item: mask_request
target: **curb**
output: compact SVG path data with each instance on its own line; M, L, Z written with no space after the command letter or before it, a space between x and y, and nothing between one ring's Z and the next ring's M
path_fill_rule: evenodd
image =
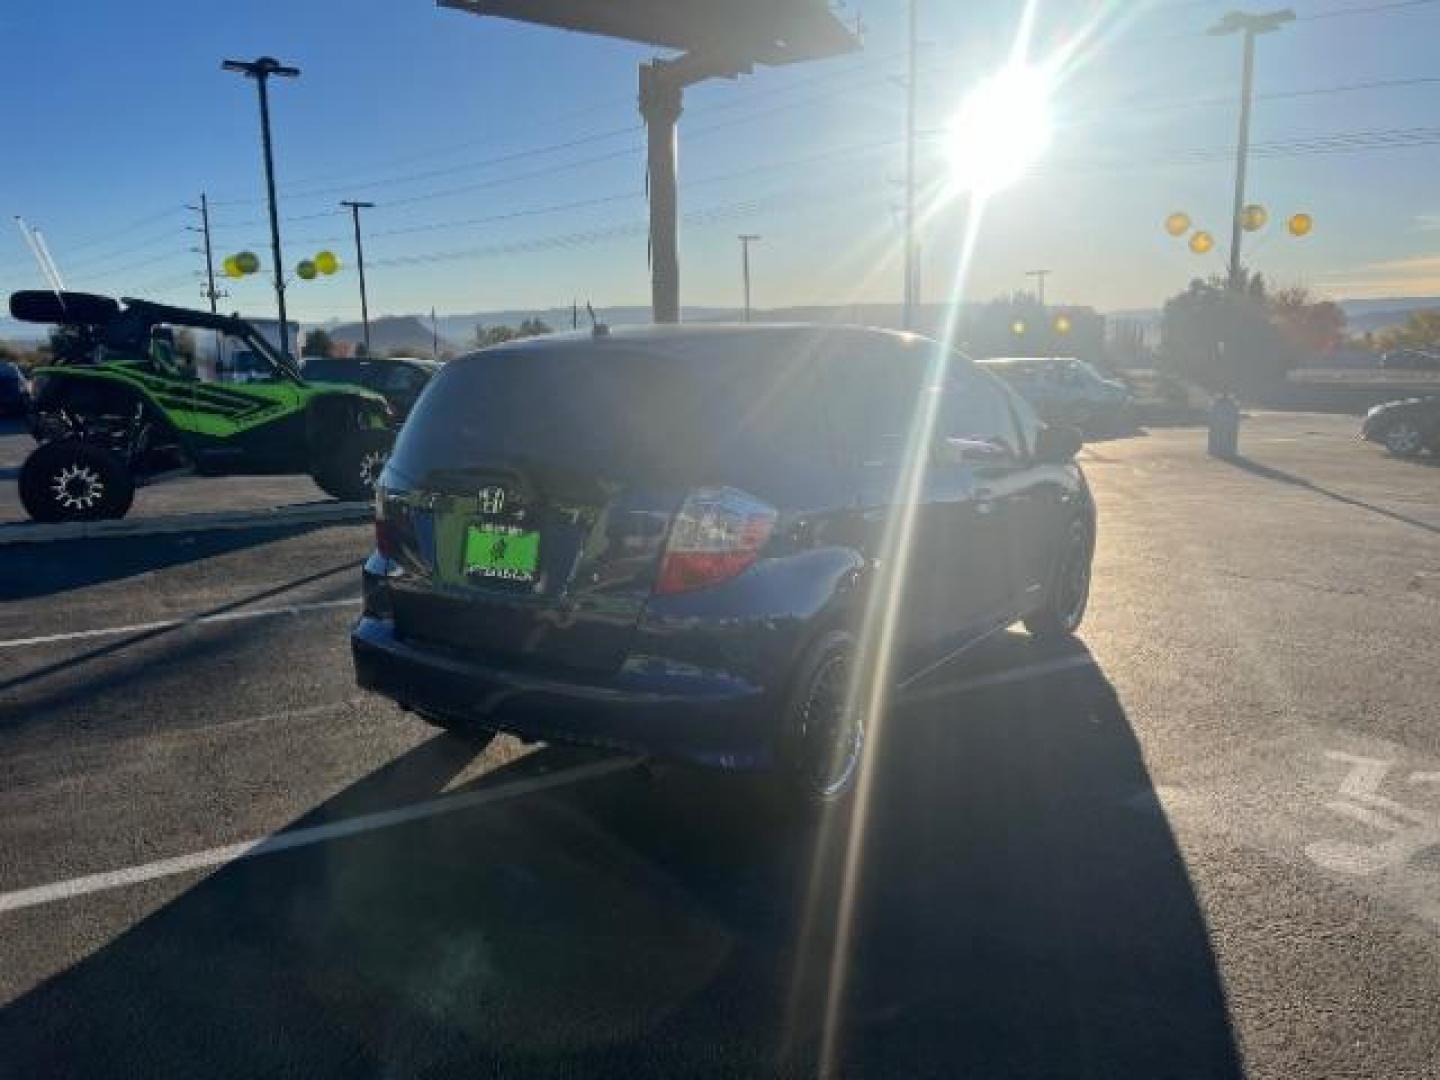
M337 523L368 520L373 516L373 505L369 501L317 503L246 511L185 514L148 518L50 524L25 523L0 525L0 546L44 543L82 539L126 538L168 534L222 530L282 527L305 524Z

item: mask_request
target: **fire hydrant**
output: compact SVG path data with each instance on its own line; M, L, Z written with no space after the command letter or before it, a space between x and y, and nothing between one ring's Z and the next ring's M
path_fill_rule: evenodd
M1234 398L1227 392L1216 397L1212 403L1209 414L1208 451L1210 455L1225 459L1234 459L1238 454L1238 437L1240 417L1240 410Z

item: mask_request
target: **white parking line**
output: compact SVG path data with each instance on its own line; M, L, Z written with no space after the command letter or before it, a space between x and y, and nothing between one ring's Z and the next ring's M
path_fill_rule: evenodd
M295 616L309 612L356 605L362 601L359 597L279 607L235 611L112 627L100 628L5 640L0 640L0 649L17 648L110 636L116 636L183 627L288 615Z
M242 859L277 853L465 810L583 781L627 769L636 764L633 758L611 758L534 778L337 821L148 863L0 894L0 912L17 910L227 864Z

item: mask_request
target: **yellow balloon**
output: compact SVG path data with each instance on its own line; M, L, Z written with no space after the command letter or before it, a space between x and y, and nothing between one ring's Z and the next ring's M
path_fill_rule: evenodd
M1189 248L1193 253L1203 255L1212 250L1214 246L1214 239L1208 231L1200 230L1192 235L1189 242Z
M296 273L301 279L308 280L314 279L317 274L316 264L312 261L307 259L299 262L296 267Z
M336 272L339 267L339 260L333 252L328 250L322 250L316 254L313 261L318 273L328 276Z
M1288 228L1291 234L1297 237L1302 237L1310 233L1313 228L1313 218L1310 214L1301 212L1294 215L1289 219Z
M1013 333L1017 335L1023 335L1026 330L1026 325L1024 321L1020 319L1017 319L1012 322L1011 328Z
M1257 231L1265 226L1268 221L1268 213L1263 206L1256 204L1249 204L1243 209L1241 219L1242 228L1249 232Z
M259 259L253 252L247 251L243 251L234 256L237 265L243 274L255 273L259 269L260 265Z
M1057 333L1062 334L1066 334L1071 331L1072 325L1070 318L1064 314L1059 314L1054 321L1054 327Z
M222 264L223 273L228 277L237 279L244 276L244 272L239 265L234 255L225 257Z
M1178 211L1169 215L1165 220L1164 226L1167 233L1173 237L1179 237L1189 230L1191 223L1189 215L1183 212Z

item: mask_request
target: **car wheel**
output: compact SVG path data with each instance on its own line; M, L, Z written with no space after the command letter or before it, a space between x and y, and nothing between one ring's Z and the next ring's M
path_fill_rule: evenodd
M358 501L370 498L392 448L393 435L388 431L364 430L351 433L342 440L339 447L313 473L314 480L329 495L343 501Z
M124 517L133 502L134 479L123 459L110 451L73 439L61 439L40 444L29 456L21 467L18 485L21 502L32 519L41 522L86 521Z
M850 699L850 682L856 649L851 635L842 631L829 632L810 650L800 669L786 709L784 730L787 740L784 767L786 785L793 802L803 807L821 807L845 802L855 789L865 750L866 733L862 711Z
M1388 452L1397 457L1412 457L1418 455L1424 444L1423 434L1413 422L1402 419L1394 422L1386 430L1383 436L1383 442Z
M1040 639L1066 637L1074 634L1082 622L1088 603L1090 588L1093 544L1089 529L1082 521L1073 521L1065 537L1064 546L1047 590L1043 606L1023 619L1027 630L1032 636Z

